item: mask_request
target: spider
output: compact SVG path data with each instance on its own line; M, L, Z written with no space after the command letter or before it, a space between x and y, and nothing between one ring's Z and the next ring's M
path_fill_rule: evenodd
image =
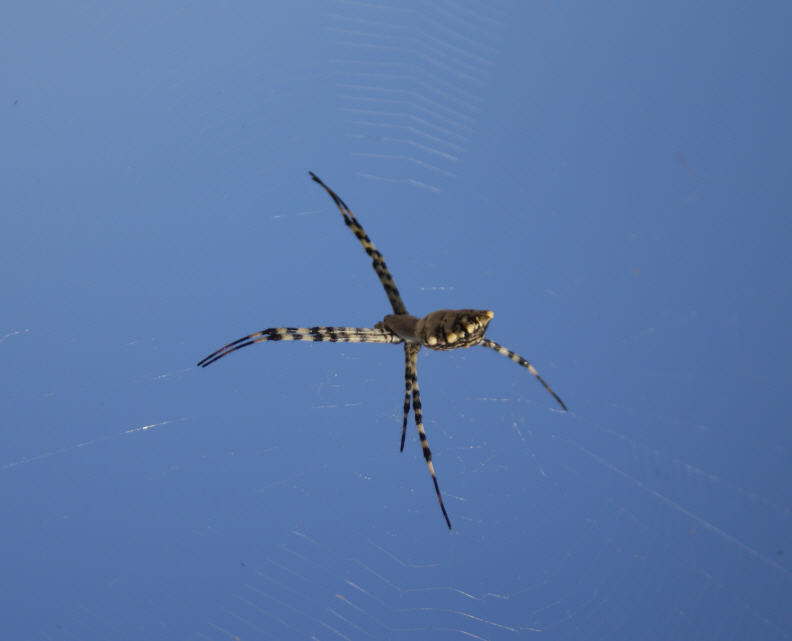
M308 328L288 327L268 328L233 341L198 362L198 366L207 367L221 358L241 348L265 341L295 341L385 343L403 343L405 359L405 387L400 452L404 449L408 417L411 403L423 453L446 524L450 530L451 524L438 483L422 419L422 408L417 376L417 357L421 346L441 351L481 345L492 349L528 369L553 397L563 410L567 411L566 405L527 360L492 340L483 337L493 316L493 311L468 309L435 311L422 318L409 315L382 255L376 248L357 219L341 198L313 173L309 172L311 178L327 192L339 209L346 225L350 228L372 260L372 265L382 284L393 310L372 328L316 326Z

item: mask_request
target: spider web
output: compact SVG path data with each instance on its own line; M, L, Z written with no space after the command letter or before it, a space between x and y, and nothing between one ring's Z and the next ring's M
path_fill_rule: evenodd
M469 152L475 132L490 69L498 52L496 44L503 29L504 12L502 7L492 4L440 2L429 5L417 4L340 2L329 16L327 30L336 55L332 62L337 81L340 108L351 144L350 154L358 175L377 181L408 185L436 192L458 177L457 169Z
M219 6L76 5L53 10L45 23L20 4L2 29L0 64L9 90L0 106L10 127L0 180L8 199L0 246L7 267L0 335L0 472L5 525L0 530L3 631L11 639L436 639L612 638L790 639L792 502L785 392L790 387L788 279L787 155L779 140L790 99L781 77L789 20L716 6L608 7L503 4L467 0L432 4L363 2L310 3L266 10L254 3ZM426 429L454 531L446 531L414 432L399 454L404 357L397 345L269 344L248 348L203 371L193 364L223 343L269 325L374 325L389 309L369 262L327 198L307 179L312 168L345 199L385 256L411 313L481 305L496 311L488 336L527 357L571 407L564 415L528 372L486 348L421 354L418 365Z

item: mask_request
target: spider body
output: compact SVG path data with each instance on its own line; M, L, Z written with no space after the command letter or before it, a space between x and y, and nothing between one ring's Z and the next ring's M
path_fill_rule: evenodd
M346 225L350 228L372 260L372 265L382 284L394 313L386 316L372 328L316 326L308 328L292 327L268 328L233 341L198 362L198 366L206 367L221 358L241 348L261 342L278 341L352 342L369 343L403 343L405 358L405 384L401 446L403 452L410 406L412 406L423 454L431 476L438 501L447 525L451 530L451 523L442 499L422 419L422 408L417 376L417 356L421 347L442 351L480 345L494 350L529 370L554 398L565 412L567 407L527 360L484 336L493 315L493 311L468 309L454 310L438 310L420 318L408 314L399 292L382 255L376 248L358 221L343 201L314 174L310 172L312 179L324 188L340 210Z
M388 329L406 342L416 344L440 351L474 346L481 342L488 325L493 316L493 312L486 310L461 309L463 310L440 310L433 312L422 318L418 318L410 315L388 315L374 327Z

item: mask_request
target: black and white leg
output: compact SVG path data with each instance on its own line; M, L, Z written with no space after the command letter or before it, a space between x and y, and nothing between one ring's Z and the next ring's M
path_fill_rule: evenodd
M312 179L324 188L334 201L341 212L345 223L353 232L365 250L372 260L373 267L379 278L384 288L395 314L406 314L407 312L398 290L382 255L377 249L351 211L340 197L317 177L313 172L309 172Z
M408 344L405 346L408 351L409 355L408 375L410 379L413 411L424 457L426 461L434 486L439 504L448 527L450 530L452 527L442 497L432 461L432 456L424 428L422 418L422 410L419 387L417 377L417 356L421 346L414 344Z
M268 341L298 341L331 342L384 343L401 343L402 339L386 329L321 326L307 328L285 327L275 328L269 328L238 339L224 346L198 362L197 366L206 367L223 357L239 349L258 343Z
M491 340L487 339L483 339L479 344L492 349L522 366L528 369L554 398L563 409L564 411L568 411L566 405L554 391L545 381L531 364L525 359L514 352Z
M407 311L393 278L382 255L377 249L360 223L343 200L317 176L313 172L309 172L312 179L322 187L331 197L342 214L345 224L350 228L372 260L372 264L390 302L395 315L407 315ZM406 430L410 401L410 385L409 378L405 372L405 387L404 412L400 451L404 449ZM405 362L409 361L408 347L405 344ZM404 371L407 372L407 365Z
M410 407L411 392L412 388L411 375L410 373L411 369L410 358L411 360L411 345L406 342L404 346L405 362L405 390L403 410L403 425L401 437L400 452L403 452L404 448L408 418Z

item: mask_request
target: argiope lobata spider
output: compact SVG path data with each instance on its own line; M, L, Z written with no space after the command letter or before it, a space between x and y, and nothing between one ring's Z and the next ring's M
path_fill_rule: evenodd
M346 224L356 236L369 256L391 304L394 313L386 316L372 328L335 327L319 326L308 328L285 327L265 329L234 341L214 352L199 362L197 366L204 367L237 350L259 342L288 340L330 342L387 343L404 343L405 363L405 388L400 452L404 449L407 422L411 402L423 452L442 512L449 529L451 525L438 484L422 419L422 410L417 375L417 356L421 346L436 350L447 350L480 345L491 348L529 370L566 412L567 407L527 360L495 342L483 337L493 316L493 311L468 309L435 311L422 318L409 315L382 255L376 248L358 221L341 198L322 182L313 172L309 172L312 179L324 188L338 207Z

